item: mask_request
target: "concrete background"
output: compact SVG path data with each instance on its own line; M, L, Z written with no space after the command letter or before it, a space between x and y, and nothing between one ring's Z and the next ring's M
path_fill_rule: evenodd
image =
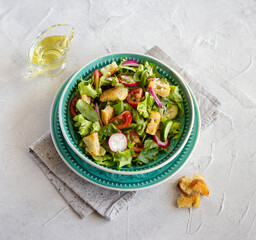
M81 1L48 0L42 1L0 1L0 154L0 239L49 239L59 240L70 239L196 239L256 239L256 184L256 149L256 102L255 58L256 28L256 2L236 0L216 1L205 0L155 1L116 1ZM129 51L142 53L156 44L164 50L201 84L219 98L222 104L221 112L217 120L201 134L198 146L189 161L177 176L157 187L139 192L125 211L113 222L106 221L96 214L82 220L71 210L34 162L28 152L28 146L49 130L49 118L51 102L60 84L75 70L90 61L109 52ZM27 53L30 44L40 31L56 23L66 23L73 24L75 28L75 36L65 72L55 78L38 77L28 82L24 80L23 73L27 65ZM177 209L175 203L178 193L176 189L177 178L183 175L192 175L196 172L204 174L210 189L210 198L203 197L199 209Z

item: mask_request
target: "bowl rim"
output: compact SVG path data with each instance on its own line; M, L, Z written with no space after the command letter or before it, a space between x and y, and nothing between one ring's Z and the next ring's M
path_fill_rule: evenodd
M79 68L70 79L67 83L64 89L60 98L59 107L59 117L60 127L63 135L66 141L71 148L80 158L88 163L93 166L101 170L106 172L124 175L134 175L147 173L153 171L162 167L167 164L180 154L180 153L186 144L192 131L194 123L194 106L193 101L189 87L188 83L184 79L177 71L160 60L154 57L144 54L132 52L117 52L113 53L107 54L96 58ZM77 76L77 74L89 65L101 58L110 57L115 55L119 55L123 55L130 54L139 56L153 59L154 61L158 62L164 66L169 69L178 77L179 81L183 86L185 90L191 106L192 114L191 119L191 123L189 127L187 135L179 148L175 154L174 154L162 163L150 168L142 170L128 171L122 171L109 168L102 166L87 158L79 152L77 150L70 141L65 131L64 126L61 115L61 110L63 107L64 101L64 96L69 86Z

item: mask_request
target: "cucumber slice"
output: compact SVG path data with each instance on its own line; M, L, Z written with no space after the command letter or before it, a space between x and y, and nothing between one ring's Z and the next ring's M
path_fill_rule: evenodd
M165 142L167 140L168 134L173 123L173 121L171 120L166 120L163 124L161 129L160 136L161 141Z
M171 119L170 120L175 118L178 114L178 110L179 110L177 105L175 104L173 105L169 108L167 110L165 114L164 113L164 117L166 117L167 119Z

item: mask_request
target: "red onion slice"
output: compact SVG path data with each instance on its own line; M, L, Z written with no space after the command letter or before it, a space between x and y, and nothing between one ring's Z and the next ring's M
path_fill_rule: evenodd
M152 95L154 99L160 108L162 108L162 105L160 101L155 93L151 87L148 88L148 89Z
M156 143L159 147L161 147L165 148L169 146L170 142L169 138L167 138L165 142L161 141L159 137L157 135L153 135L153 138Z
M126 86L132 87L137 85L138 84L134 79L132 75L127 75L123 74L118 77L119 82L125 85ZM128 81L132 81L134 82L129 82L131 83L125 81L125 79L130 80Z
M103 125L100 115L97 102L94 103L95 110L98 116L99 120L101 126L103 126Z
M128 60L124 62L121 64L124 66L138 67L140 64L140 63L134 60Z
M125 134L121 133L115 133L111 135L108 141L108 145L110 150L115 153L118 151L120 152L125 151L128 145L128 140Z

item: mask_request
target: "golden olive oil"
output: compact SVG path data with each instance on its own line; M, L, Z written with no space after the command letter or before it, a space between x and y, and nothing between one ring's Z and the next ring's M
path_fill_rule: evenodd
M67 49L68 49L69 45L68 37L66 36L49 36L40 41L37 46L36 46L32 56L31 57L31 62L35 64L41 65L50 64L60 58Z

